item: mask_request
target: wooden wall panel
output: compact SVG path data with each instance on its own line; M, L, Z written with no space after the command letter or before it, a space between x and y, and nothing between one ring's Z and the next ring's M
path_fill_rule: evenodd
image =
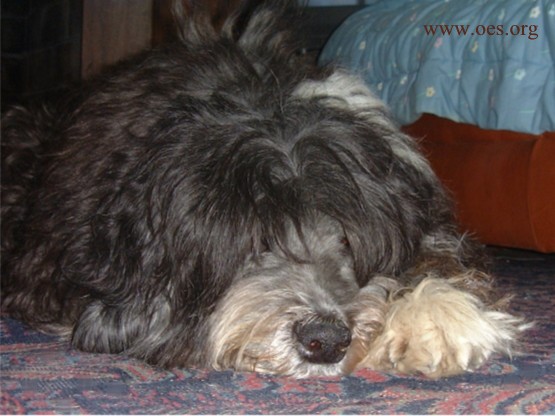
M152 41L152 2L157 0L83 0L82 76L86 78L98 72L101 68L114 63L130 55L151 47Z

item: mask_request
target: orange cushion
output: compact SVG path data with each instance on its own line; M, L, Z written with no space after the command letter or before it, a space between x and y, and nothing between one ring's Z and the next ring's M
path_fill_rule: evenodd
M472 125L458 123L435 116L426 114L404 130L421 141L421 145L438 176L451 193L455 201L458 217L462 230L471 232L486 244L529 249L545 252L555 252L555 132L534 135L505 131L484 130Z

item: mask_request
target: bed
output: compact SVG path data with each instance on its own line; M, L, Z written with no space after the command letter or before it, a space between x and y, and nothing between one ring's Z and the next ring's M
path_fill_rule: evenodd
M462 229L474 234L485 243L548 252L555 252L555 0L375 0L343 22L324 46L319 59L321 65L335 63L357 73L375 93L387 103L393 115L405 129L419 140L432 165L453 196Z

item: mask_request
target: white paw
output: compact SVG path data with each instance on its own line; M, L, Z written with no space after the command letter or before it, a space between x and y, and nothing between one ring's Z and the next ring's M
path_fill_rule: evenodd
M475 369L485 362L492 353L497 352L509 355L518 333L530 327L517 318L505 313L485 309L481 301L471 294L455 288L446 279L426 278L413 290L392 303L387 314L383 332L372 344L363 365L379 369L393 369L402 373L422 373L433 378L451 375Z

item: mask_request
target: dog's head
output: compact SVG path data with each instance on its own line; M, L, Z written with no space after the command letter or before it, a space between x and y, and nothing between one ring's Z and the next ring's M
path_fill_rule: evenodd
M413 259L423 236L431 226L430 204L437 198L435 178L409 138L400 133L387 116L383 106L358 79L336 70L308 68L290 42L290 33L282 30L284 7L265 3L257 9L248 9L248 15L236 14L216 30L183 18L182 35L193 61L188 107L187 134L194 146L187 148L181 160L190 176L176 180L163 218L167 226L175 229L174 237L189 259L190 270L184 274L182 290L211 300L208 347L209 363L218 368L234 368L304 375L347 372L357 360L361 343L369 342L382 320L386 291L381 285L367 283L376 275L396 276Z
M248 258L210 319L210 333L208 344L211 364L219 369L232 368L243 370L288 374L297 376L342 374L350 372L363 357L368 346L381 327L386 310L385 305L391 281L384 279L376 279L362 289L357 282L351 249L341 223L329 217L316 214L297 226L289 222L278 239L272 238L264 241L264 249Z

